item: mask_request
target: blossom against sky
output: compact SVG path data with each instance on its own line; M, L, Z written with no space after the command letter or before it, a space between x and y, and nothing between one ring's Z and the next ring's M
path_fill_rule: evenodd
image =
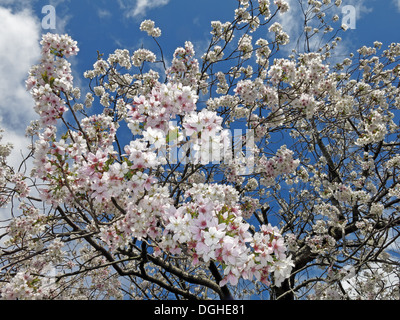
M15 143L17 155L22 144L27 142L24 137L24 128L35 116L32 110L33 102L25 89L24 84L30 65L36 63L40 53L39 42L41 34L48 32L43 22L47 14L43 9L48 5L55 10L54 24L55 28L52 32L67 33L78 42L80 50L79 55L71 59L76 84L86 86L87 81L82 76L84 71L91 68L97 57L98 52L107 55L119 48L126 48L131 52L141 47L152 49L159 55L158 47L151 38L139 30L142 19L153 19L162 31L162 35L158 40L163 49L163 53L168 64L176 47L183 45L186 40L192 40L197 53L201 55L202 51L206 49L210 35L210 21L217 20L228 21L233 19L233 11L237 4L236 0L215 1L205 0L196 3L182 0L138 0L134 1L122 0L112 2L104 0L95 2L86 0L78 1L65 0L29 1L0 0L0 24L3 31L0 35L0 71L3 76L0 82L0 93L3 99L0 103L0 126L8 130L5 140ZM343 4L355 9L354 26L343 35L344 40L338 53L343 57L363 45L370 45L376 40L382 41L386 47L390 42L399 42L398 28L400 12L399 1L388 0L384 2L376 0L345 0ZM289 0L291 9L287 14L277 16L278 20L289 34L293 44L304 28L301 22L297 0ZM339 27L346 14L338 10ZM147 133L155 141L160 137L149 129ZM213 237L219 237L216 229ZM210 246L214 242L210 234Z
M86 81L82 76L84 71L91 68L97 57L97 52L107 55L117 49L127 49L132 52L141 47L147 48L159 54L157 45L146 33L139 30L140 22L145 19L152 19L162 31L162 36L158 39L167 63L172 59L172 55L176 47L183 46L185 41L191 40L199 57L207 47L211 30L210 22L214 20L229 21L233 19L233 12L237 5L237 0L203 0L196 2L181 0L125 0L111 1L103 0L97 1L83 0L79 1L65 0L0 0L0 72L2 76L0 80L0 125L8 131L4 136L4 141L11 141L16 145L14 156L18 158L22 146L28 143L24 138L25 128L36 116L33 110L33 102L29 94L25 89L25 82L29 68L33 64L37 63L40 53L39 43L41 34L49 32L67 33L77 42L80 49L79 55L71 60L76 84L86 86ZM370 45L378 39L385 46L393 42L400 42L400 36L398 32L400 25L400 0L342 0L343 5L352 5L356 10L356 20L355 29L350 29L342 34L343 39L340 54L355 52L357 48L363 45ZM291 10L278 18L291 37L292 44L303 28L301 24L297 0L289 0ZM55 30L44 29L42 22L48 12L42 10L48 4L56 9ZM339 9L338 15L341 20L346 16Z

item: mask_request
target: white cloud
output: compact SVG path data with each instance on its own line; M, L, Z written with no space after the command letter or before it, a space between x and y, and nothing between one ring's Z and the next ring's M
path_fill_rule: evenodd
M146 15L146 11L149 9L153 9L154 8L163 6L168 4L170 0L118 0L119 4L122 9L126 10L126 16L129 17L141 17Z
M27 147L30 141L25 137L25 130L30 121L38 118L33 109L34 102L29 93L25 87L25 82L31 65L37 63L40 56L39 38L40 36L40 22L31 13L28 8L14 13L9 9L0 7L0 41L0 78L0 127L5 128L3 143L10 142L15 146L9 160L10 165L17 169L22 160L21 151L25 157L28 153Z
M33 110L33 101L30 95L25 88L25 81L27 78L30 67L37 62L40 56L40 49L39 45L40 29L38 20L30 15L29 11L25 10L14 14L8 9L0 7L0 29L4 31L0 33L0 65L0 110L1 124L8 129L20 132L25 129L26 126L36 115Z
M23 10L24 9L32 8L33 2L35 2L38 0L0 0L0 6L11 6L15 9L19 11Z
M392 2L399 12L400 12L400 0L392 0Z
M13 149L6 162L16 170L29 175L32 168L31 157L19 168L24 159L28 156L30 151L28 147L31 142L25 135L26 126L33 120L39 118L33 109L34 101L25 87L25 83L30 67L40 61L40 50L41 24L40 17L35 16L32 9L33 0L0 0L0 46L0 128L4 129L3 138L0 143L5 144L9 142L13 143ZM11 217L12 208L15 215L19 215L18 203L14 201L7 206L0 209L0 234L4 232L3 228ZM37 196L36 190L32 189L31 195ZM7 238L0 238L0 244Z
M99 17L99 18L103 19L101 18L107 18L111 16L111 12L107 10L99 8L98 7L97 13Z

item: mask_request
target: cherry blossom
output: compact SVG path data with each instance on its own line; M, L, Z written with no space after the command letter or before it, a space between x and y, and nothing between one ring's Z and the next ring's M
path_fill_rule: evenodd
M290 40L279 19L292 9L287 1L240 0L231 22L211 21L210 46L203 52L195 52L193 42L187 41L176 49L168 62L162 54L143 48L137 50L117 49L107 57L100 56L84 74L90 90L86 92L75 86L69 58L79 53L77 43L68 35L44 34L41 41L43 59L29 71L26 87L32 96L38 119L25 130L32 141L28 158L32 160L32 171L10 167L7 162L12 148L10 144L0 145L0 206L10 209L10 217L2 229L0 298L7 299L171 298L247 298L243 287L249 288L249 294L284 299L398 298L398 279L391 282L399 259L392 250L398 241L399 207L400 188L397 177L400 165L397 114L400 104L398 84L400 45L392 43L386 50L379 41L371 47L364 46L338 63L332 64L330 58L341 38L335 35L331 40L321 39L322 47L318 50L295 51L287 59L278 53ZM339 21L328 1L307 1L303 19L313 16L327 33L334 30L323 17L331 14L333 24ZM161 43L161 31L152 20L144 20L139 29ZM320 34L306 20L304 37Z

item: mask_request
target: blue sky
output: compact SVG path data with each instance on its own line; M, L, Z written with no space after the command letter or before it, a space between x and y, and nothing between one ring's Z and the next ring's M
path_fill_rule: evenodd
M142 46L158 53L156 45L152 39L139 30L140 22L145 19L153 19L162 31L162 36L158 39L163 49L165 58L170 61L175 48L183 45L186 40L192 41L199 56L206 48L209 40L210 24L211 20L229 21L233 20L233 12L237 5L237 0L202 0L198 1L180 0L78 0L0 0L0 96L0 126L7 129L3 140L11 141L16 145L13 157L20 158L20 151L28 142L24 137L25 127L36 116L32 109L33 101L25 89L24 84L30 66L38 62L40 50L39 43L41 34L49 31L69 34L77 41L81 52L72 61L75 77L78 84L85 86L86 81L82 76L84 71L91 68L97 57L97 49L106 57L116 49L126 48L132 52ZM341 34L344 40L339 53L343 55L354 51L362 45L370 45L376 40L383 42L385 46L392 42L400 42L400 0L343 0L343 5L353 5L356 9L356 28ZM293 40L302 28L297 7L297 0L288 0L293 10L278 18ZM47 15L42 13L42 8L46 5L52 5L56 10L56 30L46 30L42 28L42 19ZM338 10L338 15L342 20L343 14Z

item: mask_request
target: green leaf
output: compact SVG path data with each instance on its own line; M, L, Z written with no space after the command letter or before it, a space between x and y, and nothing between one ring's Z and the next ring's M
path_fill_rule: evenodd
M42 79L46 82L44 83L48 83L48 75L46 70L42 75Z

